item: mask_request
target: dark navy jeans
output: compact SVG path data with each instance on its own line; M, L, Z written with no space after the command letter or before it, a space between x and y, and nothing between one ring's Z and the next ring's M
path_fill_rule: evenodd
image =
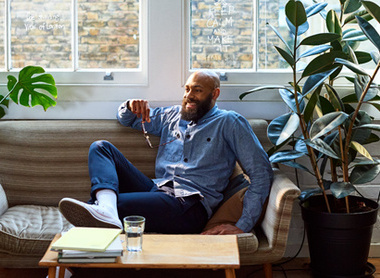
M146 218L145 232L170 233L200 233L205 225L208 219L206 210L199 200L199 196L193 196L182 198L176 198L167 194L166 192L160 191L151 179L147 177L131 164L117 148L107 141L96 141L90 146L89 155L89 172L92 186L90 203L96 201L95 192L100 189L110 189L116 191L118 198L118 213L121 220L126 216L131 215L140 215Z

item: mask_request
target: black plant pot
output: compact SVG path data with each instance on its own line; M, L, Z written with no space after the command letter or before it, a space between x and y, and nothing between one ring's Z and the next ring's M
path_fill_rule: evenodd
M341 213L330 213L321 211L316 207L325 207L323 196L313 196L301 205L302 217L304 221L308 239L309 248L311 263L311 268L315 276L320 277L367 277L369 272L375 272L372 265L373 271L369 271L369 264L367 263L372 234L373 226L376 222L377 218L378 204L371 200L359 197L349 196L350 204L360 202L364 202L368 210L363 212ZM332 196L328 196L331 204L334 203Z

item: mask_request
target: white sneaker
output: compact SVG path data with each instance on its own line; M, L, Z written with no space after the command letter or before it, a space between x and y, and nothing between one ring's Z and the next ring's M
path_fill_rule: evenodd
M123 229L121 221L116 217L105 207L100 206L96 204L91 205L71 198L63 198L59 203L59 210L69 222L75 226L84 227L95 227L116 228Z

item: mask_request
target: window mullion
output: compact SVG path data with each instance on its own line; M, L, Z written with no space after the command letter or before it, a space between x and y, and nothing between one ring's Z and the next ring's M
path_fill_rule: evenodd
M11 70L11 29L10 31L11 25L11 18L10 11L11 13L10 2L12 0L5 0L5 5L4 10L5 8L4 17L4 41L5 53L4 57L5 61L5 68L7 71Z
M72 61L73 71L77 71L79 67L79 62L78 43L78 0L72 0L72 24L71 22L72 30Z

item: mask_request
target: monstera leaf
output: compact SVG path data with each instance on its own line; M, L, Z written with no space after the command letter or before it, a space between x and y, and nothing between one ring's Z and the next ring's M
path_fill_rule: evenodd
M20 70L18 80L14 76L10 75L8 77L8 82L7 86L10 93L9 96L15 103L25 106L29 107L33 107L37 105L41 105L45 111L50 107L56 105L57 89L55 85L55 81L52 75L45 73L45 71L42 67L32 66L28 66Z

